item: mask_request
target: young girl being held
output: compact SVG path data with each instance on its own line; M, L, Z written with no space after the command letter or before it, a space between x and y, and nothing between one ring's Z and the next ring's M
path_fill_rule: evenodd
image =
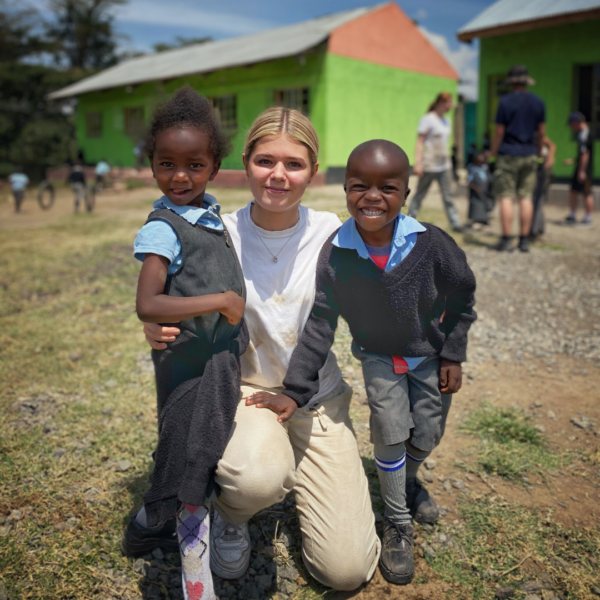
M175 528L172 519L177 513L176 528L182 560L184 598L213 598L214 594L209 565L209 514L204 502L215 491L214 472L230 434L239 397L240 374L239 359L247 344L247 333L242 320L245 303L245 286L240 264L220 216L217 200L206 192L207 183L215 177L230 145L220 130L208 101L190 88L183 88L155 114L146 147L154 176L163 196L154 203L154 210L138 234L134 246L135 257L143 262L138 284L136 305L139 318L145 322L177 324L183 333L163 351L153 351L158 400L159 436L151 487L144 497L145 505L128 525L122 544L124 552L129 555L145 554L156 546L173 547Z

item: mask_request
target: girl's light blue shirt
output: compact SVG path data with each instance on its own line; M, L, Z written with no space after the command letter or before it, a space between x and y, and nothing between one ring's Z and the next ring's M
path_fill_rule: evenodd
M172 227L164 221L153 221L144 225L139 232L134 243L134 257L143 262L147 252L165 257L169 261L168 274L172 274L178 270L182 262L182 251L180 242L176 233ZM223 230L223 225L219 216L220 206L214 196L205 193L202 208L191 206L180 206L173 204L165 195L153 203L154 210L165 208L171 210L193 224L199 223L206 227L217 230Z

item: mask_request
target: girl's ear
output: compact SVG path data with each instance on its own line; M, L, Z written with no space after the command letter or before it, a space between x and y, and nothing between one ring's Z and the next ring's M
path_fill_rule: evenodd
M310 177L308 181L308 186L310 184L313 178L316 174L318 170L319 165L318 161L314 166Z
M242 158L245 170L248 171L248 164L247 160L246 155L244 152L242 155Z
M217 161L219 162L215 162L212 173L211 174L209 178L209 181L212 181L216 176L221 166L221 161Z

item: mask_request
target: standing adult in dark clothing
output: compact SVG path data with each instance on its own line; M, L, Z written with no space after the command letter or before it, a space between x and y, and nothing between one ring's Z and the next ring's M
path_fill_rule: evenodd
M542 100L527 90L527 86L535 84L524 65L519 65L511 68L507 81L513 90L501 98L496 117L496 129L491 149L492 159L496 161L496 167L494 173L494 185L495 197L499 200L503 235L497 246L498 251L512 251L511 235L513 215L513 198L518 198L520 214L520 227L519 250L528 252L528 240L533 214L532 196L536 181L537 159L540 155L545 132L545 106ZM534 140L537 132L537 148Z
M530 239L533 240L542 236L545 230L544 204L546 203L549 186L552 178L552 172L555 160L556 145L545 135L542 146L542 155L543 161L538 164L536 186L533 195L533 206L534 210L530 234Z
M584 196L585 216L580 225L591 226L594 201L591 186L593 163L593 142L590 129L582 112L573 112L569 117L568 123L576 136L578 150L574 173L571 182L571 188L569 198L570 213L564 222L572 225L576 224L576 213L579 193ZM567 159L564 164L573 164L572 159Z

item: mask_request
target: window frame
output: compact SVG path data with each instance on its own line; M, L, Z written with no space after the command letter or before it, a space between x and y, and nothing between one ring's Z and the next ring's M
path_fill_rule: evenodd
M133 106L129 106L123 107L124 123L124 133L130 137L139 138L143 137L146 129L145 122L145 109L143 105L137 105Z
M307 86L295 86L295 87L276 89L273 96L275 106L281 106L285 108L297 110L309 118L310 112L310 88ZM297 95L297 99L293 97Z
M220 126L224 132L231 135L238 130L238 117L237 94L228 94L226 95L210 97L209 100Z
M102 137L103 129L103 112L98 110L85 111L85 117L86 137L89 139L97 139Z

